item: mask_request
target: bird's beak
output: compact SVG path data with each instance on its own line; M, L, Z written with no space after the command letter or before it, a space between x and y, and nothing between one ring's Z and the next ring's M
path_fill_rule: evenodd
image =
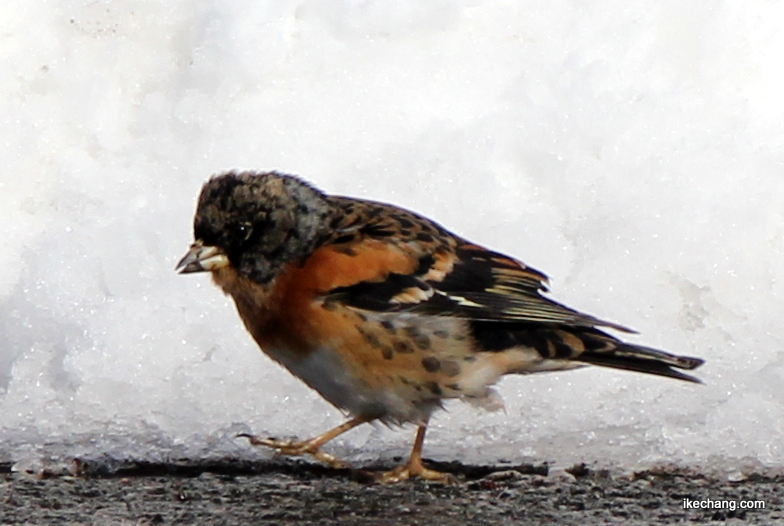
M216 270L229 265L229 259L218 247L212 246L204 246L200 240L192 245L184 257L180 260L175 269L181 274Z

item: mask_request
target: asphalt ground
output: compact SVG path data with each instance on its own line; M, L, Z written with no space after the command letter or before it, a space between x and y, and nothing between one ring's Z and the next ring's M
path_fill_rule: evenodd
M0 466L0 524L137 525L157 524L274 525L402 525L475 526L507 524L656 525L687 523L704 524L784 524L784 478L753 475L733 482L673 467L622 475L578 465L555 473L545 465L476 466L434 463L430 466L456 475L458 484L446 485L415 480L391 485L374 484L372 473L392 466L371 466L362 471L337 470L301 460L283 459L256 463L221 461L160 464L134 463L106 465L76 462L67 473L14 473L9 465ZM746 509L755 501L757 509Z

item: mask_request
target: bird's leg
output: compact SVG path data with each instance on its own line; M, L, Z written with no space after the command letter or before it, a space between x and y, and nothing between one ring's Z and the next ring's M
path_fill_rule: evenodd
M419 477L426 480L440 482L446 484L453 484L457 483L457 479L452 475L425 468L422 462L422 451L424 439L427 427L426 423L419 426L417 432L413 448L407 463L393 470L380 474L379 481L383 483L393 483L402 481L414 477Z
M339 469L350 467L347 463L330 454L320 450L321 446L340 435L364 423L368 422L368 419L360 417L355 417L332 429L322 434L308 440L302 441L298 441L280 440L272 438L260 438L247 434L241 434L236 436L248 438L252 445L263 445L274 449L280 454L294 456L304 455L308 454L325 463Z

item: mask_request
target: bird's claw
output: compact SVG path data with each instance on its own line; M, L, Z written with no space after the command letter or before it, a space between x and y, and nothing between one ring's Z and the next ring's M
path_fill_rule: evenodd
M454 485L459 484L459 481L454 475L425 468L420 464L415 464L407 463L407 464L386 472L382 473L377 476L377 481L383 484L395 483L414 478L421 478L428 481L437 482L447 485Z
M281 440L273 438L261 438L248 434L243 433L236 436L239 437L247 438L252 446L260 445L274 449L278 455L293 456L299 456L310 455L322 462L336 469L346 469L351 467L348 463L328 453L321 451L317 444L312 440L301 441L285 440Z

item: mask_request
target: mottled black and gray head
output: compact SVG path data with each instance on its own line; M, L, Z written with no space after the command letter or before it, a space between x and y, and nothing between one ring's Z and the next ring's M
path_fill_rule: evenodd
M277 173L229 172L212 177L202 188L194 221L194 235L196 242L189 253L178 266L184 272L214 270L229 263L242 275L260 284L266 284L277 275L285 265L311 253L316 247L329 223L332 209L324 194L296 177Z

